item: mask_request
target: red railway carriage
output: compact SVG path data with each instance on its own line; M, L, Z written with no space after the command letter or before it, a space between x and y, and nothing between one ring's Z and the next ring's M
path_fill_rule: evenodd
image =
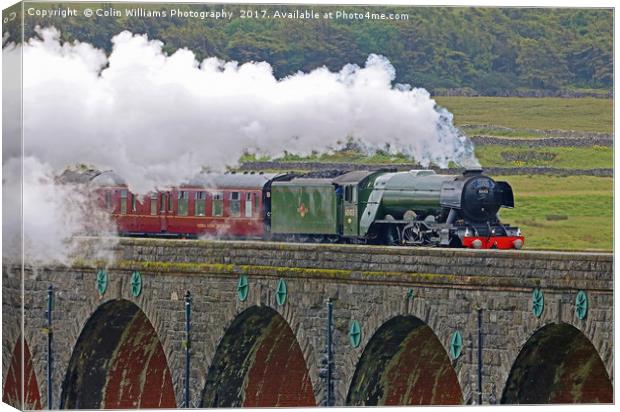
M249 173L233 173L221 175L202 173L183 185L153 192L142 196L135 195L129 191L124 181L117 175L112 172L105 172L92 180L92 184L97 186L99 201L111 214L117 224L119 233L124 235L145 236L149 235L182 237L215 236L222 238L264 238L266 219L269 204L269 194L268 187L277 174Z

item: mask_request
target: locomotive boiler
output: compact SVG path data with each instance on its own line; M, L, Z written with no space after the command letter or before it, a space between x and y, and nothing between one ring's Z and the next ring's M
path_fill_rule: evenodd
M499 221L498 214L501 207L512 208L514 204L512 189L507 182L497 182L485 175L479 170L467 171L461 175L437 175L432 171L425 170L381 175L376 179L367 207L367 213L362 219L383 227L387 242L418 245L434 245L458 247L489 248L522 248L523 239L518 228L503 224Z

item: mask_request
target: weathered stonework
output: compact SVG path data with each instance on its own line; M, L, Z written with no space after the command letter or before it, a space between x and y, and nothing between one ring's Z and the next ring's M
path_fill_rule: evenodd
M123 239L114 249L116 260L110 263L91 260L94 241L85 238L84 251L73 267L26 268L24 275L24 339L29 348L43 407L47 392L46 369L47 336L42 331L48 285L54 285L55 301L53 316L53 408L61 407L61 392L78 338L95 312L103 306L131 302L144 313L161 344L172 382L176 406L183 403L185 322L183 296L188 289L192 296L192 332L190 383L190 407L201 406L209 370L223 337L241 313L256 306L269 308L287 324L276 321L280 345L290 344L285 331L290 329L303 356L316 404L326 402L326 384L320 372L325 351L327 298L334 303L333 353L334 365L334 405L344 405L360 358L376 331L396 316L409 316L424 323L449 354L451 334L458 329L463 337L462 355L451 362L464 403L478 403L477 310L482 309L483 356L482 369L482 403L499 402L514 363L531 336L551 324L567 324L592 344L613 383L613 258L612 254L520 251L489 251L399 248L341 245L287 244L280 243ZM3 323L3 371L6 375L20 330L18 324ZM575 296L579 290L586 290L590 305L586 319L580 321L575 313ZM3 268L3 291L19 291L20 274L12 268ZM539 319L532 312L532 289L539 288L544 292L544 309ZM361 323L361 341L358 348L352 348L348 334L352 319ZM106 266L109 286L102 297L96 287L96 271ZM249 294L242 303L237 296L237 282L241 273L249 277ZM136 269L142 273L142 292L137 298L132 295L130 277ZM284 278L289 292L284 306L276 303L276 284ZM3 312L19 310L19 298L4 299ZM269 364L248 369L264 373ZM393 387L390 397L405 399ZM253 403L260 404L260 394L253 393ZM256 348L257 353L270 353L268 348ZM403 371L393 368L395 376L403 376ZM390 386L386 375L381 383ZM248 377L243 385L253 385ZM276 367L271 373L282 373Z

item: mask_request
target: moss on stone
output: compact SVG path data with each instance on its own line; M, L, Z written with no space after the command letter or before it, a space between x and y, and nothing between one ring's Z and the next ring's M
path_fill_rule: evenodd
M119 260L108 266L109 270L131 271L138 270L144 273L175 275L211 275L236 276L241 274L273 277L330 279L346 281L394 281L410 285L442 285L480 287L516 287L514 279L482 275L474 276L468 275L440 274L428 273L365 271L338 269L312 268L305 268L284 266L242 265L215 263L146 261ZM74 268L91 270L99 267L96 261L81 260L74 263ZM520 279L518 286L526 289L537 285L537 279Z

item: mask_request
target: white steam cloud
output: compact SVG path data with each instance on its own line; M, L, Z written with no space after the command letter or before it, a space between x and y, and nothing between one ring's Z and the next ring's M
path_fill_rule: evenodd
M423 165L447 166L451 161L463 166L478 166L471 142L452 125L452 115L446 111L437 109L427 90L394 84L395 70L387 59L378 55L370 55L364 67L347 64L337 73L321 67L309 73L298 72L282 79L274 78L272 67L265 62L239 64L210 57L199 63L191 51L183 48L168 56L162 50L162 42L124 31L112 39L113 49L110 55L86 43L61 43L56 28L38 30L40 39L31 39L22 46L9 45L3 49L3 58L11 59L23 52L23 94L24 156L33 160L25 162L24 198L55 203L55 199L71 197L61 191L53 196L49 194L52 170L58 173L68 165L83 163L102 169L112 169L125 178L134 192L145 193L157 187L179 184L197 173L204 166L217 171L236 164L240 156L246 152L276 157L284 152L303 154L336 150L352 138L371 151L388 147L392 153L406 153ZM79 232L79 224L63 224L60 216L55 216L62 230L49 229L52 238L67 238ZM9 159L20 155L20 146L5 145L3 160L5 170ZM47 213L67 204L41 204L36 213ZM24 221L44 225L31 215L29 208L24 208ZM18 128L6 125L5 136L16 136ZM78 216L72 222L82 222Z
M56 29L44 29L39 32L42 40L31 39L24 49L24 119L27 154L43 158L58 168L81 162L112 169L128 180L134 190L145 193L160 184L177 184L195 174L204 166L217 171L234 164L244 152L273 156L288 152L306 154L339 148L350 137L363 143L366 147L378 149L389 145L391 151L407 153L424 165L432 163L445 167L451 161L464 165L475 165L471 143L451 125L451 115L435 110L435 104L426 90L392 85L396 72L386 58L371 54L363 68L348 64L338 73L321 68L308 73L297 73L282 79L275 79L271 66L266 62L240 64L209 58L199 64L190 50L182 49L169 56L163 53L161 42L124 32L112 38L113 50L110 56L86 43L61 44Z
M74 236L88 231L106 237L100 238L91 255L92 259L111 260L110 248L116 241L109 236L114 235L114 226L108 214L97 208L95 198L89 188L83 185L65 185L56 183L56 171L49 165L33 157L24 157L23 162L23 190L22 203L16 195L20 193L20 176L22 164L18 158L9 159L3 166L3 190L5 198L3 206L9 212L3 222L3 255L12 260L19 258L20 231L24 235L23 256L26 263L33 265L52 263L70 265L71 259L83 246ZM21 209L23 213L23 224L18 217Z

